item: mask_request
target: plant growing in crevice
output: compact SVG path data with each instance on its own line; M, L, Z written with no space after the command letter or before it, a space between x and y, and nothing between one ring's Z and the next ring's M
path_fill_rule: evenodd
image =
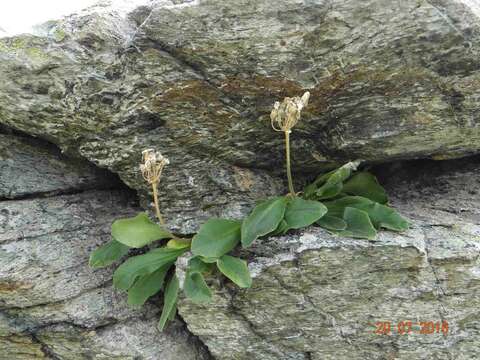
M386 193L372 174L364 171L356 172L361 161L353 161L318 177L300 193L295 193L291 172L290 147L290 132L300 119L302 109L307 106L310 94L306 92L302 97L285 98L282 103L276 102L271 114L271 124L274 130L285 132L286 168L289 193L284 196L277 196L260 201L244 220L214 218L207 220L192 238L180 237L171 233L163 227L164 223L160 210L158 195L158 188L164 167L170 162L155 150L144 150L140 169L145 180L152 188L155 211L159 224L152 221L145 212L131 218L116 220L112 225L112 241L94 250L90 257L90 266L95 268L108 266L124 257L131 248L142 248L161 240L161 245L142 254L130 257L117 268L113 276L113 286L128 293L128 304L141 307L150 297L163 290L164 298L162 313L159 322L159 329L163 330L168 320L174 319L179 291L183 290L186 297L197 303L207 302L213 297L204 276L217 270L241 288L249 288L252 282L246 261L229 254L239 245L246 248L260 237L282 235L292 229L301 229L315 224L332 233L344 236L374 240L380 227L400 232L408 228L408 223L393 209L389 207ZM185 272L180 282L174 268L178 257L189 255Z

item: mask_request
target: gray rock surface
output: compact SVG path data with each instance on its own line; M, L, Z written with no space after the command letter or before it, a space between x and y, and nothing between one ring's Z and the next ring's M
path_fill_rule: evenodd
M130 186L145 193L147 189L137 170L141 151L148 147L157 148L172 160L162 183L163 211L174 228L187 232L195 230L199 222L212 215L238 217L254 199L283 190L283 146L281 136L270 129L268 116L273 102L287 96L301 94L306 88L312 92L311 103L293 138L293 155L297 173L312 171L349 159L360 158L372 161L425 157L441 158L458 157L478 152L480 145L478 109L479 67L479 7L467 0L409 0L393 2L385 0L246 1L153 1L152 7L140 7L126 18L102 7L60 21L45 23L38 36L24 35L0 40L0 123L52 141L68 153L79 155L118 174Z
M241 291L229 283L219 284L213 277L210 281L215 290L214 303L203 306L193 304L185 298L178 308L190 330L204 341L214 356L220 359L434 359L477 359L480 352L479 306L480 292L480 190L480 157L465 161L450 161L444 164L418 163L388 169L384 176L393 205L413 222L411 229L405 233L381 232L376 242L335 237L320 229L312 228L292 235L260 241L253 250L245 254L250 260L249 266L254 275L253 288ZM376 322L390 322L391 333L387 335L375 334ZM420 322L435 322L434 333L420 334ZM401 334L398 330L398 323L412 321L412 334ZM437 332L436 323L448 322L448 333Z
M65 161L65 157L54 147L32 139L0 133L0 198L19 198L23 196L44 195L52 195L58 192L65 193L96 188L102 188L113 187L119 183L111 176L106 176L106 171L101 171L90 163L81 159L74 161Z
M39 137L59 146L62 152L14 133L0 134L0 359L206 359L211 357L197 335L216 359L477 359L480 352L479 286L480 208L479 159L395 165L381 169L393 205L412 220L412 229L403 234L382 232L377 242L338 238L315 228L263 241L244 254L248 259L255 279L251 290L239 290L223 280L209 279L215 291L214 303L201 307L183 299L178 310L190 329L179 319L161 335L154 328L162 299L155 299L142 309L128 309L125 295L111 289L112 268L93 271L86 264L91 250L108 240L111 221L134 213L140 209L130 194L109 175L78 157L118 174L123 182L140 193L144 206L148 206L147 189L138 170L142 149L153 147L170 157L171 165L165 169L161 192L163 212L174 231L193 232L207 216L241 217L258 198L284 192L282 137L271 130L268 117L273 101L310 90L311 102L293 136L293 156L298 183L323 168L358 157L373 163L420 158L447 159L479 153L479 8L470 0L388 0L158 1L135 10L127 17L101 7L43 25L37 34L0 39L0 125ZM402 321L449 322L449 333L399 335L397 324ZM391 335L374 334L376 321L391 322Z
M131 194L124 189L111 189L112 185L119 185L114 176L97 170L91 165L62 157L52 147L30 139L0 135L1 159L0 192L11 199L0 199L0 359L12 360L49 359L193 359L207 359L209 354L185 329L182 321L177 321L163 334L156 330L161 298L141 309L132 309L127 306L125 294L115 291L111 284L112 268L94 271L88 267L89 254L96 247L110 240L110 226L115 218L129 216L139 211Z

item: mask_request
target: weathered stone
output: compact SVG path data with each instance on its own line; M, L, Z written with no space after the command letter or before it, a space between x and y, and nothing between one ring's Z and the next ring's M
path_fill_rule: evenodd
M107 327L94 330L80 329L67 325L60 325L40 330L37 338L48 347L58 358L66 360L89 359L93 358L102 359L119 359L126 360L147 359L151 360L164 359L169 360L198 359L205 359L204 353L195 349L192 343L193 339L187 336L181 324L172 325L167 333L161 335L156 328L157 319L153 318L146 319L140 318L124 323L113 324Z
M0 40L0 123L49 140L59 145L64 151L80 155L119 174L128 185L145 193L147 189L137 169L141 151L148 147L155 147L172 160L162 182L162 206L172 228L191 233L208 215L239 217L254 199L280 191L283 187L282 169L283 151L282 137L270 129L268 115L273 101L310 89L312 101L293 136L293 155L296 172L317 172L319 168L349 159L362 158L373 162L424 157L440 159L477 153L480 147L478 108L479 68L479 40L478 9L469 1L440 0L430 1L407 0L393 3L387 0L249 1L156 1L149 7L141 7L125 18L111 11L95 10L44 25L40 36L24 35Z
M42 142L0 133L0 198L17 198L28 195L53 194L59 191L63 193L75 191L113 187L119 183L113 178L84 160L67 161L53 146L49 146Z
M480 351L479 307L480 291L480 264L478 255L480 250L480 158L464 161L449 161L444 164L416 163L409 167L388 169L383 176L394 206L412 221L411 229L401 234L383 231L376 242L335 237L320 229L313 228L287 236L260 241L247 255L254 278L252 289L241 290L227 283L220 286L216 280L211 281L215 291L214 304L196 305L184 298L178 309L192 332L205 342L214 356L220 359L457 359L476 359ZM419 334L421 322L440 322L440 332L435 328L433 334ZM374 334L376 322L390 322L391 335ZM414 333L401 335L398 330L398 323L412 321ZM448 322L448 334L444 335L441 330L442 321Z
M98 246L110 240L110 227L115 218L134 215L139 210L132 195L124 189L107 189L118 183L115 177L94 169L91 165L64 158L55 150L36 141L11 136L0 136L1 160L0 193L17 199L0 201L0 359L16 360L39 359L204 359L209 356L178 320L164 333L159 333L156 327L161 299L157 299L141 309L132 309L127 305L126 294L113 290L111 282L113 267L94 271L87 266L90 252Z
M292 137L293 158L298 182L318 169L355 158L376 162L428 157L439 159L463 156L479 152L479 8L467 0L400 1L373 0L187 1L156 1L149 7L140 7L126 18L102 7L44 25L38 36L26 35L0 40L0 124L56 143L64 153L84 158L117 174L146 201L147 188L138 170L141 150L154 146L172 160L162 179L162 208L173 230L192 233L206 216L241 217L258 198L283 192L283 137L271 130L268 117L273 101L310 90L311 102ZM182 298L179 310L191 329L219 359L411 359L475 359L479 352L479 252L480 248L479 159L415 167L403 175L386 168L384 178L395 207L412 220L412 229L402 235L383 231L376 243L334 237L316 228L262 241L246 253L255 279L253 289L239 290L229 283L208 279L215 290L214 303L199 307ZM178 320L161 335L154 329L161 301L157 298L142 309L128 309L124 294L111 289L112 268L94 271L86 266L90 250L108 240L111 221L139 210L123 190L111 190L113 179L89 165L66 160L63 155L33 141L0 135L0 357L11 359L200 359L210 357ZM449 333L398 335L396 324L405 321L449 321ZM373 333L377 321L390 321L393 334L384 337Z

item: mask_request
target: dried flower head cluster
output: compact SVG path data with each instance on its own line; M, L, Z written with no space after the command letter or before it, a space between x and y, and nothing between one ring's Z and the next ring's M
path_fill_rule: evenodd
M169 160L160 153L152 149L147 149L142 152L142 164L140 165L140 169L145 180L150 184L158 184L160 180L164 166L169 164Z
M270 116L272 128L276 131L286 132L290 133L292 128L296 125L299 120L301 116L301 112L308 104L310 94L307 90L302 97L295 97L291 98L287 97L281 102L275 102L273 109Z

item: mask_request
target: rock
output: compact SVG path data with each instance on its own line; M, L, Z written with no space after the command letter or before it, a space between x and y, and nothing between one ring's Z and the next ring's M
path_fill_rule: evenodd
M70 161L65 161L65 157L57 149L42 142L15 136L0 133L0 198L18 198L25 196L51 195L60 192L64 194L73 191L114 187L120 183L111 176L107 176L106 172L100 170L83 159L78 159L74 162Z
M0 193L11 198L0 200L0 358L17 360L36 359L85 359L100 358L113 359L206 359L209 355L199 342L186 331L182 321L176 320L166 333L159 333L156 328L161 300L157 299L140 310L127 307L126 294L113 290L111 282L113 267L94 271L87 266L90 252L98 246L110 240L110 227L115 218L134 215L138 210L134 196L124 189L119 189L119 183L115 177L77 160L69 160L47 145L31 139L0 135L1 158Z
M391 166L383 171L382 178L392 199L393 206L410 219L412 228L403 234L383 231L376 242L335 237L320 229L312 228L285 236L260 241L252 250L243 254L249 258L249 267L254 277L252 289L240 290L229 283L219 284L217 275L209 281L215 290L213 304L197 305L184 298L178 308L190 330L208 346L214 357L221 359L414 359L475 359L480 352L479 337L480 264L478 255L480 250L480 190L480 157L462 161L449 161L442 164L427 162ZM389 323L391 328L389 335L375 334L379 323ZM409 321L413 322L411 334L401 334L402 327ZM424 328L433 333L419 334L422 322L434 322L432 330L427 323ZM442 323L448 323L448 332L442 333Z
M155 148L171 159L161 183L161 205L172 230L190 234L209 216L241 218L258 198L285 192L282 136L270 130L269 113L274 101L310 90L312 99L292 137L294 171L300 184L314 173L345 161L360 158L372 164L417 158L449 159L480 152L479 93L480 78L478 8L470 0L390 1L383 0L245 1L157 1L125 15L100 6L39 27L38 34L0 39L0 127L15 130L0 137L0 355L8 359L210 359L210 353L218 359L425 359L476 358L479 351L479 265L480 229L479 158L436 164L430 162L387 166L381 170L394 206L412 220L412 228L404 234L382 232L377 242L339 238L315 228L259 242L244 253L254 276L254 286L242 291L215 276L208 280L215 291L213 304L201 306L182 299L178 308L189 329L178 317L165 333L155 331L161 299L155 298L140 310L127 308L125 295L111 288L112 268L93 271L86 265L91 250L109 240L112 220L140 211L134 197L111 176L79 158L119 175L122 181L140 194L143 206L148 206L148 189L138 169L142 149ZM62 152L28 138L16 136L20 131L56 144ZM411 320L416 333L400 334L397 326ZM433 334L419 334L419 322L433 322ZM388 335L374 334L378 322L392 326Z
M63 151L83 157L120 175L123 181L144 195L148 190L138 171L141 150L155 147L172 160L162 182L162 205L173 230L193 232L209 216L241 217L255 199L284 190L282 136L270 130L269 113L273 102L286 96L299 95L307 88L312 93L311 102L293 136L292 148L296 173L315 172L339 162L359 158L374 162L428 157L442 159L478 153L480 146L480 129L478 117L479 41L478 8L467 0L404 1L393 4L387 0L349 1L237 1L156 1L149 7L139 7L127 17L101 7L45 25L37 36L23 35L0 40L0 123L56 143Z

